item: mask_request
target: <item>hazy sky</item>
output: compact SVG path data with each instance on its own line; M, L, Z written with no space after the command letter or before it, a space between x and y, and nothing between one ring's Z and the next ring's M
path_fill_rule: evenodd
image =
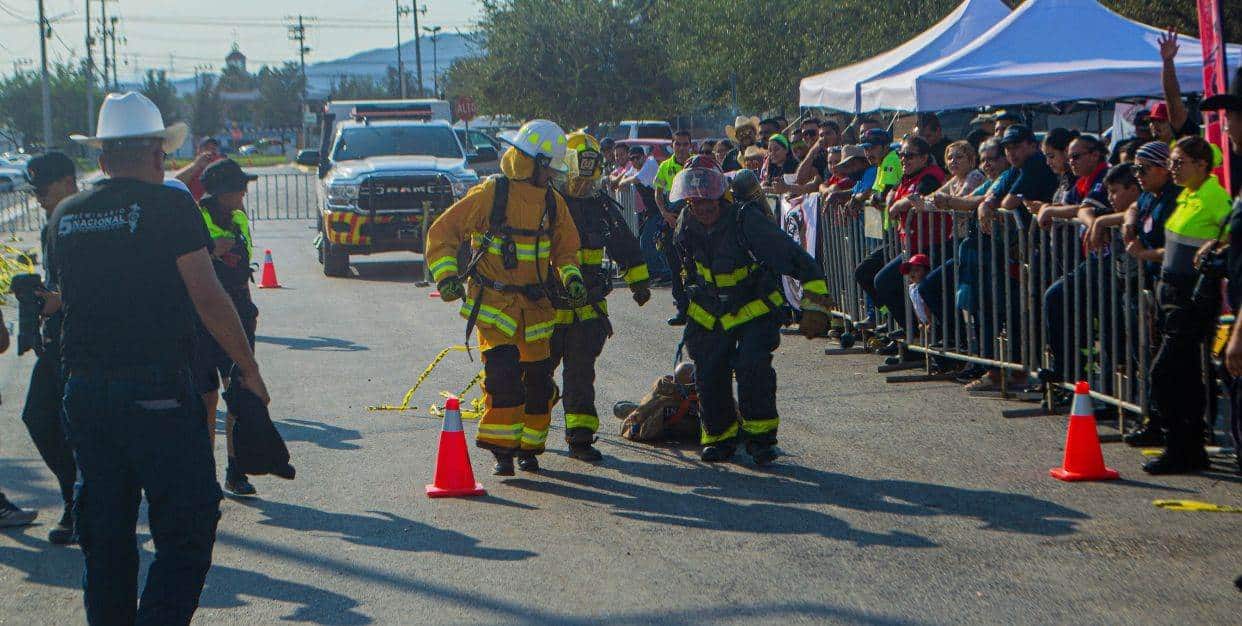
M318 20L307 24L308 63L336 59L355 52L396 44L395 0L109 0L107 14L120 16L117 48L123 63L118 68L123 81L149 68L168 69L171 63L174 77L193 76L195 65L211 65L217 72L235 39L248 57L251 67L297 59L296 46L288 37L285 18L299 13ZM37 0L0 0L0 74L11 74L16 63L38 64ZM54 36L48 42L49 62L85 55L84 29L85 0L44 0L46 13L53 22ZM426 13L420 15L420 26L441 26L445 31L468 30L479 12L479 0L417 0ZM412 20L408 14L401 19L401 39L412 40ZM91 1L91 20L97 30L101 2ZM98 67L100 50L98 42L94 50ZM412 0L400 0L407 7Z

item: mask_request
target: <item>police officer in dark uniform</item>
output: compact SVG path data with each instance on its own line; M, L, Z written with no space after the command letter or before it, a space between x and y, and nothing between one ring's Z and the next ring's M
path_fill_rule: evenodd
M65 435L61 419L61 402L64 390L64 379L61 369L60 335L62 319L60 296L54 283L47 280L47 289L40 294L44 300L43 346L32 372L22 419L40 455L56 478L64 503L63 513L58 523L49 531L48 540L55 544L69 544L75 541L72 519L72 508L76 468L71 447ZM27 175L36 198L49 217L60 201L78 192L75 163L62 152L50 152L31 159L27 166ZM47 251L49 230L45 226L41 234L43 249ZM44 265L46 270L52 266L45 252Z
M205 169L200 179L205 192L199 202L202 216L212 242L212 263L217 277L232 301L245 330L250 347L254 348L258 311L252 299L249 287L252 271L253 241L247 216L243 208L248 184L258 177L245 173L236 161L224 159L213 163ZM196 389L202 395L206 410L205 417L214 443L215 420L220 386L229 378L233 362L204 326L199 324L192 367ZM238 497L252 497L257 492L245 475L236 468L233 440L234 412L230 409L226 421L227 460L224 489L228 494Z
M603 195L597 184L602 172L602 156L596 139L584 133L577 132L567 135L565 199L580 239L578 262L587 288L588 302L574 307L558 280L549 280L551 300L556 310L556 326L551 339L552 369L564 362L562 396L566 426L565 436L571 457L590 462L599 461L603 456L593 445L599 425L594 393L595 363L613 329L607 317L607 296L612 287L612 276L603 264L605 252L622 269L622 277L630 287L634 300L641 306L650 299L649 276L639 243L610 199Z
M63 302L62 353L65 374L64 423L80 472L75 502L75 522L85 562L83 582L87 620L92 624L188 624L193 617L211 561L221 496L200 397L194 391L189 370L196 314L239 368L239 382L266 403L268 393L231 300L215 276L208 251L211 244L200 214L188 194L162 185L164 157L183 143L188 130L184 123L165 128L158 108L140 93L109 94L101 107L96 137L73 136L73 140L101 150L99 165L108 178L60 203L49 221L50 280L60 287ZM136 529L140 498L145 493L154 554L140 603L137 591L139 556Z
M690 302L686 312L691 320L685 329L684 344L695 364L702 430L702 460L715 463L732 457L741 435L745 437L747 450L757 465L770 464L778 455L775 445L779 419L775 402L776 376L770 360L780 341L780 316L775 314L785 303L778 276L789 275L803 282L801 333L809 339L822 335L827 328L830 303L823 273L813 259L753 202L735 202L726 195L726 179L711 159L695 159L676 177L669 197L673 203L684 203L675 236L684 256ZM735 407L733 395L733 375L737 375L738 401Z

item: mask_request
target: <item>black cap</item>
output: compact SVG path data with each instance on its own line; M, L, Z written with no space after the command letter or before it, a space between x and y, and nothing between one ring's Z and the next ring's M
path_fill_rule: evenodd
M1019 143L1028 141L1032 142L1036 142L1036 136L1027 126L1020 124L1014 124L1006 129L1000 141L1001 146L1015 143Z
M609 150L614 148L615 144L615 140L611 137L606 137L600 141L601 150Z
M629 147L629 156L644 156L647 154L642 147L637 145L633 145Z
M200 179L207 194L214 195L245 190L248 183L257 179L258 176L245 173L237 162L231 159L222 159L211 164L203 172Z
M870 147L882 145L886 146L892 143L892 137L889 132L881 128L871 128L864 132L859 138L859 144L865 147Z
M996 121L1006 121L1023 122L1022 117L1017 111L1000 110L995 112L993 116Z
M31 185L38 191L53 183L66 177L76 176L76 167L74 162L64 153L53 151L32 158L28 163L26 168L27 176Z

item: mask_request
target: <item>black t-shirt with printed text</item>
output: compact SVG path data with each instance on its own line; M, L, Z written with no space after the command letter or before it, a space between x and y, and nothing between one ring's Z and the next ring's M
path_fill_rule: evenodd
M74 366L109 368L151 365L178 367L189 363L195 331L196 313L176 264L178 257L207 248L211 243L201 214L190 196L179 190L132 179L106 179L60 203L49 221L49 254L55 259L52 280L60 286L64 308L62 339L63 362L71 371Z

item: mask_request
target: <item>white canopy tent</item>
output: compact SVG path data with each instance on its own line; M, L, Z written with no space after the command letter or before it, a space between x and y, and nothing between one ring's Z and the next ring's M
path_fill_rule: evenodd
M1122 17L1092 0L1029 0L971 44L940 60L864 83L860 91L860 110L936 111L999 105L1082 100L1113 100L1126 97L1162 95L1159 38L1163 31ZM1179 36L1180 50L1176 59L1177 74L1184 93L1202 90L1202 54L1199 40ZM1229 67L1236 67L1242 58L1242 46L1232 45L1228 48Z
M948 15L929 29L898 47L864 61L802 79L800 86L800 106L826 108L855 113L859 112L861 87L864 82L905 71L932 62L956 52L973 41L1009 14L1009 9L999 0L965 0Z

